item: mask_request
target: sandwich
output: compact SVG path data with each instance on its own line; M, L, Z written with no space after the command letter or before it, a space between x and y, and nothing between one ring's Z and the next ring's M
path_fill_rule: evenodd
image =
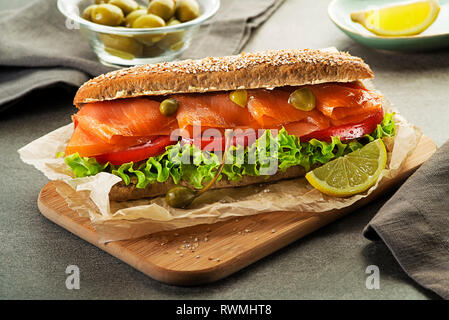
M111 72L90 80L80 87L74 99L74 105L79 109L73 116L74 131L62 155L74 178L93 176L101 172L108 172L120 177L121 181L113 186L109 194L111 200L117 201L164 196L176 186L184 186L196 191L212 188L236 188L253 184L270 183L304 176L307 172L356 150L374 140L394 136L395 128L392 115L384 106L382 96L377 92L368 88L365 81L373 77L373 72L363 60L348 53L306 49L301 51L292 49L239 54L234 56L205 58L138 66Z

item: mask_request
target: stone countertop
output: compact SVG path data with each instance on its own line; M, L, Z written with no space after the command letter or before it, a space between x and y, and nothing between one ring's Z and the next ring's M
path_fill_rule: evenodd
M0 298L15 299L259 299L433 299L438 297L416 285L402 270L384 244L371 242L362 237L362 229L387 199L389 195L290 245L225 279L205 286L181 287L166 285L152 279L46 219L39 213L36 202L38 193L47 180L41 173L19 160L17 149L48 132L68 123L75 110L71 104L76 89L59 86L38 91L22 99L12 110L0 115L0 253ZM287 0L254 35L244 51L284 48L320 48L332 46L363 58L372 68L376 76L374 83L406 118L418 126L439 145L449 138L449 112L445 109L449 79L449 51L422 53L396 53L373 50L355 43L335 27L327 16L328 1ZM81 281L79 290L68 290L65 286L67 265L77 265L80 269ZM364 270L370 265L377 265L380 270L380 290L368 290L365 285L367 275ZM8 4L1 4L0 10L7 8Z

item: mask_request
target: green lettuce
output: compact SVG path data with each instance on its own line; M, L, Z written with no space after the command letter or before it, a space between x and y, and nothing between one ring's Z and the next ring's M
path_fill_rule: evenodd
M372 133L355 140L344 143L340 141L340 137L332 137L330 143L313 139L307 142L301 142L299 138L293 135L289 135L283 127L275 138L269 129L249 147L237 146L231 146L227 152L225 164L219 179L225 178L231 181L239 181L244 176L265 176L269 177L273 162L277 162L274 168L284 172L292 166L302 166L307 172L316 164L323 164L360 148L364 145L376 139L394 136L396 128L393 119L393 114L387 113L382 121ZM221 162L221 157L215 153L202 151L194 145L178 143L167 147L165 152L160 155L148 158L146 161L138 163L128 162L117 167L110 164L99 164L95 158L81 157L76 153L63 158L76 177L83 177L93 175L103 171L109 172L122 178L126 186L135 179L137 188L144 188L149 184L157 182L164 182L171 178L176 184L182 180L187 182L194 187L200 189L215 176Z

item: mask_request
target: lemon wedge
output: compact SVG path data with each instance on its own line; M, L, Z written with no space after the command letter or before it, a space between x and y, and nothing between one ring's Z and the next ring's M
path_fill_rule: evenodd
M386 147L381 139L377 139L361 148L344 156L331 161L307 173L305 177L311 185L323 193L331 196L344 197L363 192L375 184L386 165L387 157Z
M362 24L365 28L374 33L381 36L409 36L419 34L428 28L435 20L439 14L440 8L438 0L424 0L420 1L392 5L371 10L355 12L351 13L351 17L352 21Z

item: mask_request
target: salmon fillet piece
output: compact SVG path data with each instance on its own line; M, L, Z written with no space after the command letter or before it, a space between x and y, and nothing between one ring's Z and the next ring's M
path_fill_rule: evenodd
M119 99L111 101L107 101L91 103L84 105L78 113L73 116L74 122L86 132L93 134L105 142L112 143L113 136L144 136L169 135L171 131L177 127L176 116L163 116L159 110L159 102L145 98L130 98L128 99Z

